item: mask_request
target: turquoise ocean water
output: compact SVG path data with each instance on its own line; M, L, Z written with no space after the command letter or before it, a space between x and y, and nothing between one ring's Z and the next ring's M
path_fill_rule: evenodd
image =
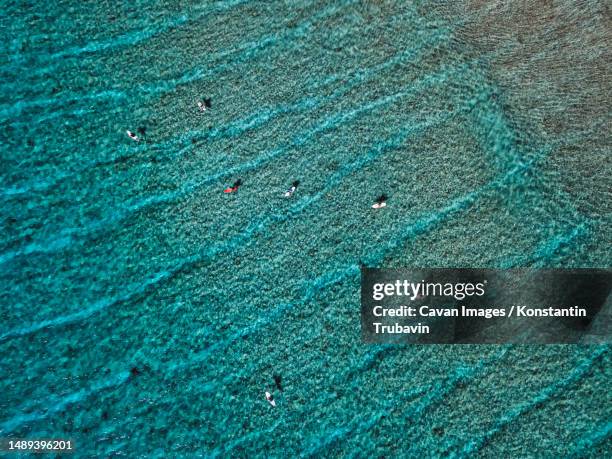
M205 2L2 2L0 70L0 209L0 437L73 439L76 457L278 457L282 456L327 457L602 457L611 454L610 352L608 346L374 346L360 343L359 266L398 267L610 267L610 209L609 69L610 13L599 2L516 5L466 3L325 1L263 2L224 0ZM375 213L369 206L381 192L389 195L388 207ZM301 183L291 200L282 195L295 179ZM210 97L212 108L201 114L195 102ZM222 192L238 178L244 183L236 194ZM141 142L132 142L124 131L141 129ZM275 393L276 409L265 402L265 390Z

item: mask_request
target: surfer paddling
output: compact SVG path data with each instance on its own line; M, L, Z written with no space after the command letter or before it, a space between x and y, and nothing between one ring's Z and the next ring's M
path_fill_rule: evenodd
M225 193L232 193L237 191L240 186L241 186L242 182L239 178L232 186L225 189L224 192Z
M276 403L271 393L270 393L266 391L265 394L266 400L274 407L276 407Z
M203 112L210 108L211 108L211 99L209 98L207 98L202 101L198 101L197 104L200 111Z
M137 142L141 141L140 140L138 136L136 134L129 130L126 131L126 132L128 136L129 137L133 140Z
M287 198L291 197L296 190L300 182L296 180L296 181L293 182L291 187L285 192L284 196Z
M376 209L380 209L381 208L386 207L386 203L387 197L384 193L383 195L379 196L376 201L372 206L372 208Z

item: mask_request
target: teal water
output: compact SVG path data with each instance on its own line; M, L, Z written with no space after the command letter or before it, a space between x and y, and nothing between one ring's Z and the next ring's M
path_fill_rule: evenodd
M610 226L609 61L609 13L597 3L517 6L417 2L413 4L309 1L260 3L224 0L185 5L180 2L136 2L120 9L113 2L82 3L3 2L0 63L1 180L0 259L0 438L73 438L76 456L333 457L603 457L611 453L610 355L608 346L370 346L360 342L359 266L400 267L611 267ZM390 196L387 208L373 213L371 203L382 192ZM130 141L124 131L147 128L141 143ZM281 196L295 179L302 182L291 200ZM213 109L200 114L195 102L207 96ZM222 192L239 177L244 183L236 194ZM275 392L276 409L265 402L265 390ZM275 387L274 375L282 376L282 392Z

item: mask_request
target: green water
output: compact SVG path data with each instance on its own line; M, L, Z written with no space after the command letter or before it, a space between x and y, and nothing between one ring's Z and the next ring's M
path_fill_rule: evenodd
M279 456L367 457L517 457L608 456L611 450L610 357L608 346L373 346L360 343L359 264L383 267L610 267L610 161L606 119L609 113L608 17L603 7L589 1L577 12L571 4L488 7L422 2L252 2L223 0L186 6L180 2L86 3L3 2L0 107L1 136L0 329L0 437L73 439L76 457ZM381 192L389 196L388 206L377 213L369 207ZM201 114L195 102L210 96L213 108ZM141 127L147 130L138 144L125 135ZM295 179L301 184L290 200L282 195ZM238 178L244 183L236 194L222 192ZM276 409L265 402L265 390L275 392ZM282 376L282 392L275 386L274 375Z

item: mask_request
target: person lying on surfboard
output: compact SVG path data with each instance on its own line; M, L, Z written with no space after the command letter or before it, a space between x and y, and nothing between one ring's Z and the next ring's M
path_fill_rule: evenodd
M140 140L138 136L136 134L129 130L126 131L126 132L129 137L133 140L138 142Z
M239 178L232 186L225 189L224 192L225 193L231 193L236 192L242 183L242 182Z
M274 408L276 405L276 403L271 393L270 393L266 391L265 394L266 399Z
M296 190L300 182L296 180L296 181L293 182L291 187L285 192L284 196L287 197L287 198L292 196L292 195Z
M207 98L202 101L198 101L197 103L199 110L203 112L205 111L209 108L211 108L211 99L209 98Z
M386 207L386 203L387 197L385 194L382 194L382 195L378 197L375 203L375 204L372 205L372 208L377 209L381 208Z

